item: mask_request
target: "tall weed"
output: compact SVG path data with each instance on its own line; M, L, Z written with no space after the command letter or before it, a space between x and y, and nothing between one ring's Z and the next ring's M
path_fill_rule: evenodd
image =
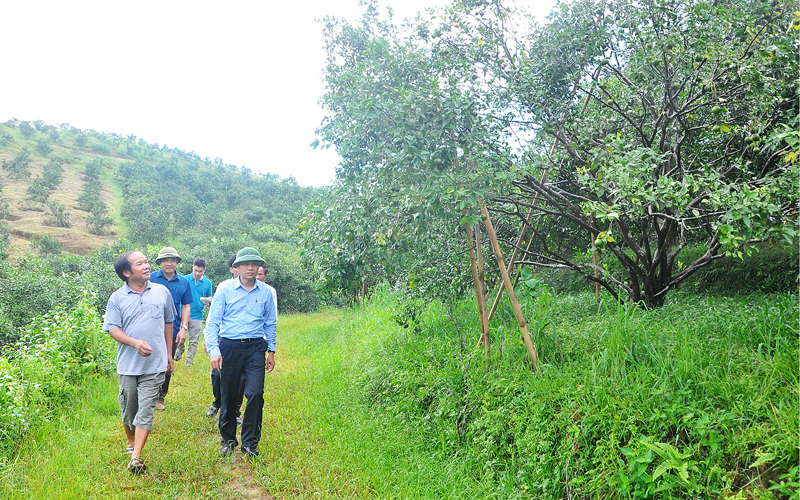
M347 342L354 355L351 369L361 401L391 422L416 430L430 453L442 453L441 457L458 457L475 483L492 484L502 498L594 498L602 496L629 498L689 498L734 495L779 499L798 478L798 297L790 294L700 298L676 293L662 309L647 311L614 302L597 303L592 295L555 297L546 289L524 297L523 308L540 357L542 376L534 375L510 306L501 306L492 327L492 363L487 368L482 347L475 347L480 331L474 302L409 303L385 291L379 292L349 328Z

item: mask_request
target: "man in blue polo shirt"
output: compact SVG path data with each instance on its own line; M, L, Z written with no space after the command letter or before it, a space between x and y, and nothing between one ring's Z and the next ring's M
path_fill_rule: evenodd
M238 252L234 265L239 272L239 277L219 284L213 299L204 332L206 345L210 355L212 369L220 371L221 404L219 422L222 448L219 453L224 456L232 454L237 445L237 428L236 413L242 402L242 396L239 389L244 383L244 396L248 399L244 413L241 433L242 443L242 452L252 458L259 456L258 444L260 440L263 411L263 398L265 375L273 370L275 365L274 354L276 347L276 327L277 323L274 297L266 285L256 279L259 265L264 262L256 249L247 247Z
M190 317L188 321L187 336L187 341L183 344L179 345L176 359L179 359L184 349L185 344L189 344L186 355L186 367L192 366L199 343L199 339L202 328L203 312L206 303L210 303L210 299L212 296L212 282L205 276L206 266L206 261L202 258L196 258L193 263L192 272L184 276L189 283L193 298L190 309Z
M164 247L159 252L155 262L162 268L151 274L150 281L164 285L171 293L176 313L173 325L173 339L171 357L177 361L181 356L176 357L177 346L184 342L186 338L192 299L192 294L188 280L177 273L176 268L181 259L174 247ZM168 392L172 372L167 371L156 408L160 410L165 410L164 400Z

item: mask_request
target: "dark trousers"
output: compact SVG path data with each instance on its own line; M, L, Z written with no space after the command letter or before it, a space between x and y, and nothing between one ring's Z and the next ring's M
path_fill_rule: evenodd
M211 379L212 391L214 398L213 406L218 409L221 407L220 381L220 371L212 369L211 374Z
M164 400L168 392L171 379L171 373L168 369L165 374L165 378L164 382L161 387L159 396L158 401L163 403ZM177 342L175 338L173 338L172 351L171 355L173 360L177 349Z
M244 396L248 401L244 411L241 435L243 447L256 448L260 440L263 414L263 397L265 376L267 343L262 337L245 342L220 338L219 347L222 358L222 369L220 375L220 389L221 403L219 419L219 426L222 443L233 441L237 443L237 415Z
M214 398L213 406L218 409L221 407L220 377L220 372L216 370L211 370L211 379L212 391ZM240 386L240 394L238 398L239 400L243 400L245 384L243 382ZM237 411L237 416L241 413Z

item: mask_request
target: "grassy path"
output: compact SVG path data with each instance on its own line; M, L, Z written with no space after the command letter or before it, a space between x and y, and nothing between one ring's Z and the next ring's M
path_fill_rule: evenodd
M315 342L320 338L331 338L340 318L329 313L307 316L282 316L279 326L279 349L275 371L267 377L265 392L265 414L260 459L252 463L237 452L231 457L218 457L219 437L215 418L206 418L205 412L212 400L209 378L208 355L199 352L194 367L187 368L179 361L166 402L167 411L157 413L155 427L144 451L149 472L139 478L126 471L127 456L121 453L125 443L116 400L117 382L114 376L93 382L83 403L48 428L38 429L30 434L15 461L5 465L0 496L7 499L60 498L370 498L369 489L355 481L357 465L337 457L318 434L311 401L316 373L313 357L325 352L325 346Z

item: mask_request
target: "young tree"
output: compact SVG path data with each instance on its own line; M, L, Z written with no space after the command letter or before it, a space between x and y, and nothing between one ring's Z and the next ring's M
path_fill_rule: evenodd
M63 160L58 157L52 157L49 164L44 169L42 175L42 179L45 185L51 189L55 189L62 181L63 168L62 166Z
M100 203L95 205L86 219L86 225L90 233L98 235L102 235L105 234L107 228L113 225L114 221L108 214L108 211L104 203L101 200Z
M507 146L502 123L485 114L489 104L479 68L457 51L432 41L426 25L420 24L403 33L390 22L380 20L375 2L370 2L358 27L332 18L325 19L326 48L328 55L325 78L327 85L322 101L329 112L319 131L324 140L335 147L343 159L337 176L341 182L355 188L356 193L377 193L380 205L374 216L383 234L374 235L403 234L414 241L410 248L453 246L445 240L453 236L453 231L433 232L428 228L448 227L466 230L469 241L458 237L462 256L475 244L480 233L471 231L474 224L484 221L491 240L496 237L484 206L490 194L508 182ZM533 363L537 367L537 358L503 261L501 249L495 243L494 252ZM484 303L485 288L482 270L476 269L481 259L471 259L479 305ZM483 333L488 359L488 325L481 305ZM380 248L374 242L369 249Z
M50 215L46 221L46 225L57 227L71 227L70 214L66 209L66 207L56 201L52 200L47 203L48 208L50 211Z
M84 177L87 182L90 182L98 180L103 169L104 165L103 159L98 158L94 158L91 162L86 164Z
M105 205L101 198L101 194L102 186L99 181L95 180L84 184L84 189L78 199L78 209L88 212L92 212L95 207L101 205L105 209Z
M44 204L46 203L52 191L52 190L44 181L41 177L35 177L26 190L27 199Z
M43 139L38 139L35 148L38 153L43 157L47 155L52 152L52 147L48 144L47 140L42 138Z
M36 129L27 121L23 121L17 126L22 135L26 138L30 138L36 133Z
M3 169L7 171L12 178L29 178L31 174L30 169L30 152L27 147L23 147L20 152L16 154L12 160L4 160L2 164Z

